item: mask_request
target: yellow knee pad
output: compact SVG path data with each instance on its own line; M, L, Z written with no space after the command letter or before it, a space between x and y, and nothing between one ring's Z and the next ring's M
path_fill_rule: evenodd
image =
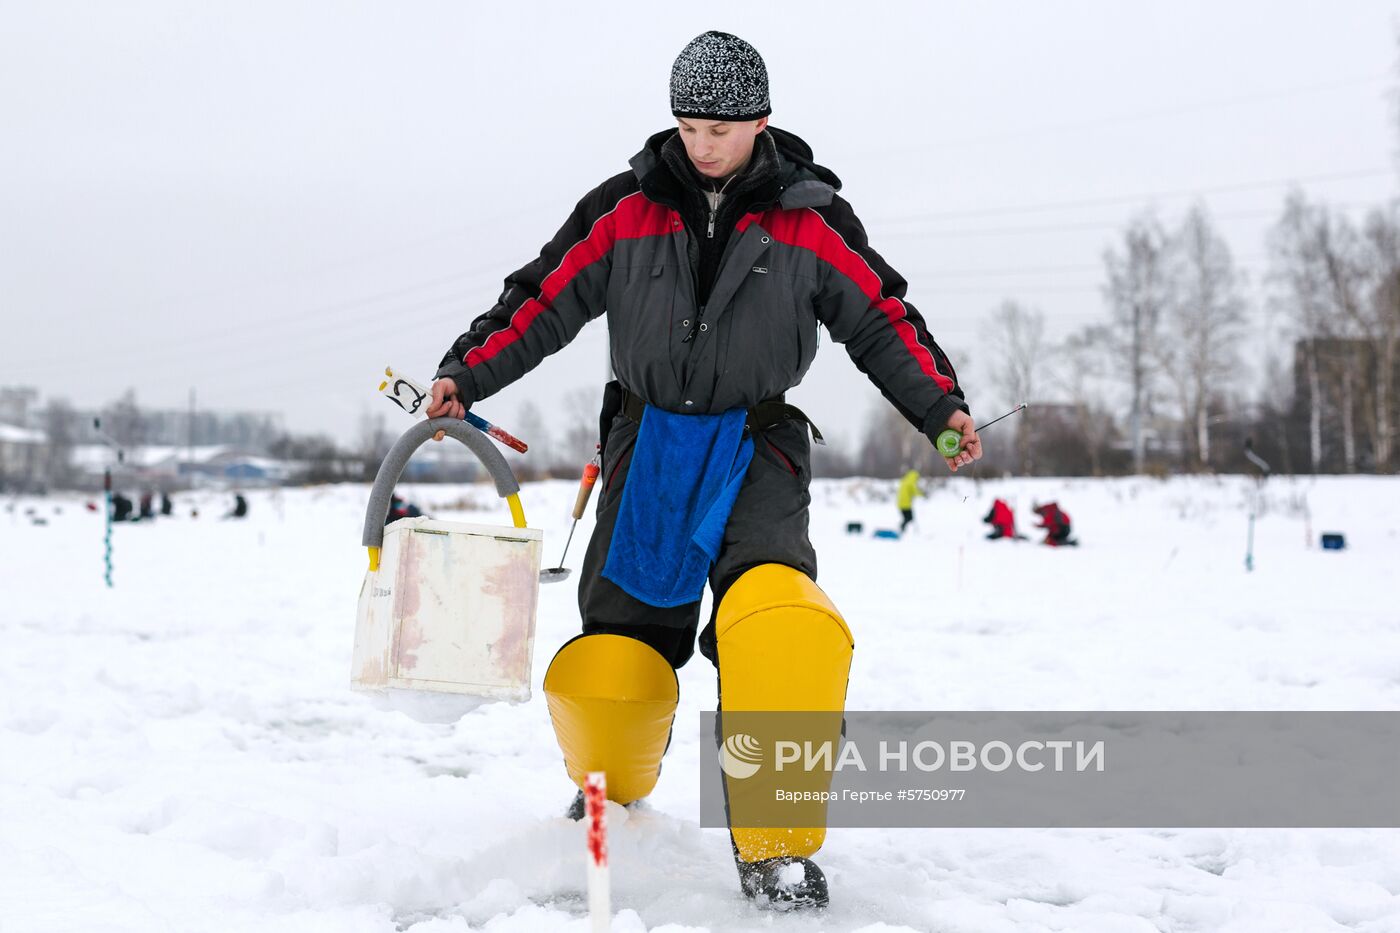
M589 771L606 772L608 798L623 805L649 795L657 780L677 704L678 684L674 670L656 650L636 639L618 635L596 634L578 637L561 648L552 661L543 682L549 711L569 777L581 788Z
M715 617L722 712L773 711L843 711L853 647L851 632L827 595L806 574L781 564L764 564L745 572L726 594ZM782 855L810 856L820 848L826 835L824 827L731 828L739 858L749 862ZM736 806L761 805L758 801L745 801L743 783L726 777L731 814ZM840 716L829 718L834 734L824 737L834 742L839 740Z

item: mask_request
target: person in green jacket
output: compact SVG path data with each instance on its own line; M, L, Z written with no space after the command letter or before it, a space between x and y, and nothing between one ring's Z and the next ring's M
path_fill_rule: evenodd
M916 497L924 497L925 493L918 486L920 475L917 470L911 469L905 473L898 486L897 499L897 504L902 516L902 522L900 530L901 536L907 527L914 519L913 504Z

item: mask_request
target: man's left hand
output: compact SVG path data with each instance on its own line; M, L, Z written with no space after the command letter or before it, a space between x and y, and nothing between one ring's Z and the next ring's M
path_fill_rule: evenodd
M956 472L960 467L969 465L982 457L981 441L975 429L973 420L969 414L958 410L948 420L947 427L961 434L960 449L957 455L944 459L950 470Z

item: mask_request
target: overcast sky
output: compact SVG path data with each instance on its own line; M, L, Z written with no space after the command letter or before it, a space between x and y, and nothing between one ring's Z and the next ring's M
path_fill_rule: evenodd
M1133 213L1152 203L1172 223L1195 197L1205 201L1256 287L1265 273L1266 237L1291 182L1357 216L1396 193L1394 117L1397 3L704 3L76 3L0 1L0 386L26 383L80 405L99 405L133 386L143 404L184 408L192 386L201 406L282 411L289 427L355 436L360 413L388 405L372 393L385 363L428 378L449 344L498 294L502 277L535 255L585 191L623 168L648 133L672 124L666 91L670 62L690 38L710 28L736 32L759 48L770 74L775 124L803 136L838 175L878 250L911 281L909 296L958 367L976 414L990 414L993 401L979 370L979 320L1004 297L1044 309L1055 337L1102 316L1101 254ZM526 397L556 414L565 391L606 379L606 328L598 321L570 347L477 411L508 426ZM828 342L795 399L839 442L850 438L879 395Z

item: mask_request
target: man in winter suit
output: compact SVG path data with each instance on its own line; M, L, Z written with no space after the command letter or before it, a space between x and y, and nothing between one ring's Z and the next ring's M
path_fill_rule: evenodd
M588 193L539 257L509 277L499 301L454 342L437 372L427 415L459 417L565 345L587 322L606 314L615 382L605 394L602 480L597 524L583 563L578 595L583 633L560 648L546 676L545 691L568 773L579 786L589 770L607 771L609 798L625 805L648 794L656 781L677 701L676 669L693 655L706 574L717 608L699 638L701 652L719 669L721 710L842 710L853 640L844 620L816 584L816 557L808 537L809 421L782 398L809 370L823 325L896 408L931 440L950 426L962 434L962 449L946 462L953 471L982 455L954 370L905 296L905 282L871 247L834 174L816 163L806 142L771 125L766 67L755 49L735 36L711 31L687 44L673 66L670 91L676 126L652 136L623 171ZM624 493L633 485L671 495L676 473L693 466L696 476L676 501L692 501L694 489L723 488L696 520L715 535L694 588L652 597L617 553L646 555L631 539L650 535L663 510ZM824 906L826 881L810 859L824 839L824 827L770 830L733 827L731 834L743 892L775 907Z

